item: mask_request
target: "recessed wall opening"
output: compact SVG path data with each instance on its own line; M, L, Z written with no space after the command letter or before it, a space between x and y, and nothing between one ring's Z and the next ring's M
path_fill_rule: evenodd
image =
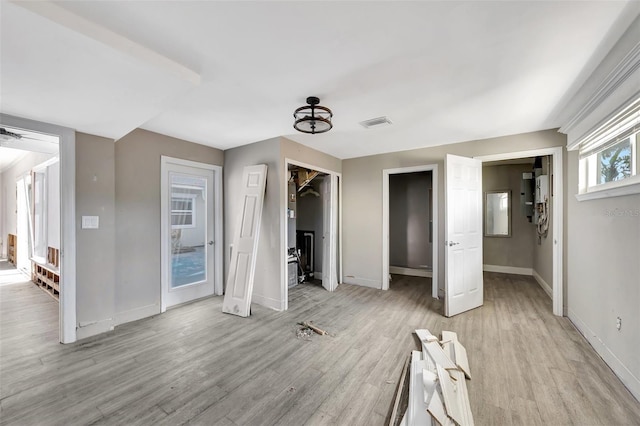
M485 271L533 276L549 296L552 296L551 286L553 274L552 237L553 228L552 211L551 171L552 155L548 155L483 163L483 228L484 232L483 245L483 262Z
M431 278L433 270L433 201L432 170L419 172L394 174L389 176L389 269L391 274L397 274Z
M287 161L286 246L286 263L287 305L289 290L299 285L310 285L321 286L329 291L334 291L340 281L339 224L339 176L328 171L317 170L314 166Z
M4 292L16 291L32 293L33 297L24 299L34 302L34 306L26 307L9 307L13 309L42 310L41 314L48 317L55 316L58 323L60 309L59 302L62 289L61 258L61 207L59 145L59 136L36 132L2 124L2 139L0 143L0 256L0 285L9 287Z
M507 165L521 162L524 157L530 165L530 158L534 158L533 167L526 166L527 170L531 167L534 190L532 197L534 205L534 215L532 219L536 228L536 236L534 236L534 254L534 262L531 269L512 270L511 273L520 273L533 276L552 299L553 313L558 316L563 316L564 312L563 291L563 185L563 148L557 147L474 157L485 165ZM547 216L546 225L542 224L539 230L537 223L541 213ZM483 255L484 270L491 270L487 265L486 246ZM510 163L498 163L510 159ZM515 193L513 200L520 200L514 197L521 194ZM483 178L484 190L487 184Z
M383 170L383 231L382 286L383 291L392 287L392 274L408 275L425 279L425 291L430 292L434 298L438 298L438 222L437 218L438 206L438 166L430 165Z

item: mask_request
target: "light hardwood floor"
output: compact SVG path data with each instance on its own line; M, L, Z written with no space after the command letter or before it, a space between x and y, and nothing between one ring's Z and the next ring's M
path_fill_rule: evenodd
M140 424L263 425L383 425L387 420L404 359L418 344L411 331L420 326L438 334L444 329L456 331L468 351L473 377L467 384L476 425L640 424L640 405L566 319L552 316L550 299L531 278L489 273L485 275L485 306L448 320L441 315L442 303L431 298L429 279L395 276L389 292L342 284L334 294L312 285L301 285L290 291L290 311L276 312L254 305L251 317L245 319L221 313L222 297L209 298L171 310L162 315L117 327L113 332L69 345L57 344L57 302L29 282L0 287L0 424L30 425ZM334 334L305 341L296 338L297 321L310 320Z

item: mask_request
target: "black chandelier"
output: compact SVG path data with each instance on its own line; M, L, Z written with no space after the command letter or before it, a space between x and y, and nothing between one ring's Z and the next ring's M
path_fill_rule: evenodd
M300 132L314 134L328 132L332 127L331 119L332 117L332 113L330 109L319 105L319 98L311 96L306 99L307 105L296 109L293 115L294 115L295 121L293 127Z

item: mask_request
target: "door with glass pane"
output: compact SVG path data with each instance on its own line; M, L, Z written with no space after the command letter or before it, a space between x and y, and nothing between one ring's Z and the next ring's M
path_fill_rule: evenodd
M214 170L169 162L163 163L162 205L163 247L163 278L162 311L171 306L214 294L214 247L215 243L214 208Z

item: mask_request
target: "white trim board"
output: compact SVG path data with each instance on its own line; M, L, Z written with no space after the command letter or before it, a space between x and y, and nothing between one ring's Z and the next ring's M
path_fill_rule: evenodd
M115 313L114 318L114 326L126 323L153 316L161 313L159 304L153 304L139 307L133 309Z
M376 289L381 289L381 282L377 280L373 280L365 278L356 277L347 275L345 278L344 284L348 284L357 285L368 287Z
M510 274L532 276L533 274L533 268L527 268L507 266L484 264L483 266L483 270L489 272L493 272Z
M563 175L563 155L564 147L553 147L539 149L474 157L484 162L493 161L551 155L553 160L552 163L552 192L553 196L552 215L552 221L553 225L552 232L548 237L553 239L552 260L553 265L552 282L552 295L553 313L557 316L563 316L563 290L564 286L563 275L563 270L564 224L563 220L564 212Z
M535 278L538 283L551 299L553 299L553 292L552 287L536 272L538 271L533 270L533 277Z
M251 302L277 311L281 311L280 300L264 296L253 292L251 298Z
M483 266L483 270L489 272L503 273L510 274L528 276L532 276L550 298L553 298L553 292L551 287L534 269L530 268L513 267L509 266L491 265L485 264Z
M386 169L382 169L382 260L381 283L381 290L389 290L389 276L390 272L389 257L389 178L390 174L400 174L430 171L432 172L432 215L433 219L432 228L432 266L432 297L438 299L438 293L439 284L438 275L438 249L439 245L438 232L438 168L438 164L429 164L420 166Z
M76 138L75 130L68 128L7 115L0 113L0 122L8 126L53 135L59 135L60 180L60 281L59 314L59 342L64 343L72 343L77 340L76 329L76 241L76 184L75 180L76 166Z
M598 338L596 333L588 327L586 323L572 310L568 308L568 317L574 326L589 343L604 361L613 371L637 400L640 400L640 378L636 377L610 349L606 345L603 341Z
M389 266L389 273L394 274L409 276L422 277L432 277L432 272L425 269L412 268L393 266Z

